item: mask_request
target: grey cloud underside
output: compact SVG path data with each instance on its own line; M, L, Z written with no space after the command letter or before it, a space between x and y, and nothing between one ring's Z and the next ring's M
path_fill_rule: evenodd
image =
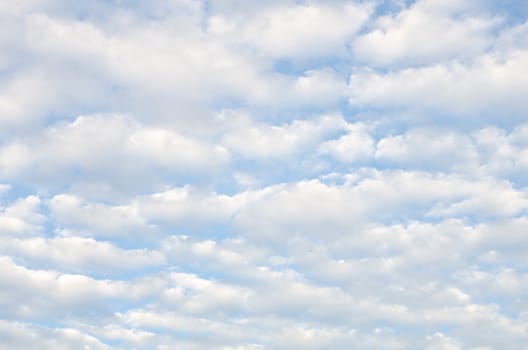
M526 98L528 87L528 24L525 13L512 1L459 1L455 0L383 1L102 1L24 0L0 5L0 349L118 350L207 349L443 349L528 349L528 216L528 124Z

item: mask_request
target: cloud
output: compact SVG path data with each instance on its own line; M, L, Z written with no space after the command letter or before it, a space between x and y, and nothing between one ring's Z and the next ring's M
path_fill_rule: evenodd
M525 160L526 146L523 141L525 132L524 124L520 124L510 131L497 127L487 127L475 129L469 132L462 132L452 128L442 128L432 127L407 129L405 133L383 137L377 143L374 156L377 161L385 166L413 169L426 169L430 171L446 171L474 176L509 176L517 185L522 185L522 177L516 175L525 168Z
M25 261L35 266L57 268L70 272L106 275L117 275L154 266L164 265L164 256L159 252L143 249L126 250L118 247L108 242L103 242L92 239L73 236L49 239L41 238L19 239L5 240L1 242L0 248L4 254Z
M354 56L367 64L377 66L399 66L429 64L441 61L448 61L454 59L466 59L484 52L492 46L493 40L492 32L499 22L498 18L492 17L479 11L478 2L474 1L460 2L454 1L422 0L415 2L409 7L395 14L391 14L377 18L371 30L354 41L353 46Z
M415 119L419 117L441 119L452 122L456 118L467 118L469 123L484 124L494 121L507 126L515 125L522 120L525 112L521 91L525 91L528 79L520 67L525 65L528 54L524 51L516 51L503 56L487 54L478 57L468 65L456 62L422 67L415 67L382 73L367 69L355 72L351 75L349 85L349 101L352 106L361 106L384 111L399 112L404 118Z
M350 123L347 128L349 132L339 138L327 141L321 144L318 150L319 154L328 154L341 161L350 162L367 159L371 157L373 152L374 142L368 131L368 126L361 124L352 125Z
M409 165L418 168L463 170L467 169L471 170L479 167L479 157L478 150L470 136L448 130L434 130L430 129L416 129L408 130L405 134L387 137L380 140L377 145L375 155L377 159L402 166Z
M256 158L289 157L315 147L324 139L334 134L346 129L346 122L341 116L324 116L317 120L294 120L290 124L282 125L252 125L247 123L226 133L223 138L223 144L234 153L246 158Z
M321 3L312 4L298 4L294 6L281 6L265 9L249 20L243 31L243 35L248 42L263 54L276 58L288 58L299 59L343 54L346 46L351 39L361 28L363 24L368 18L373 8L368 4L361 4L355 3L326 5ZM222 17L212 17L213 23L221 21Z
M0 348L33 349L161 350L230 349L525 349L528 339L527 287L528 127L525 121L525 92L528 88L526 12L512 2L437 0L397 1L211 1L193 0L120 2L97 0L72 4L61 0L23 1L0 4L0 260Z
M3 208L0 207L0 228L4 235L23 236L33 236L42 233L44 228L43 226L47 220L47 217L40 212L41 199L36 196L27 196L29 197L19 199L12 203L8 206Z
M124 233L131 235L134 229L145 229L145 222L132 208L125 206L119 206L113 207L100 204L87 203L77 196L62 194L52 198L49 204L52 213L58 226L74 227L91 231L96 235L101 235L101 236Z
M226 150L218 146L209 145L177 132L155 127L145 127L129 116L117 115L78 116L73 122L50 126L31 138L19 139L0 148L0 174L2 178L11 179L32 186L54 187L66 181L72 181L80 185L81 189L84 182L89 182L101 185L110 184L114 192L125 191L148 179L155 187L158 170L163 169L172 173L192 172L207 167L221 166L230 160ZM113 166L119 162L119 167Z
M35 326L22 323L16 323L0 321L0 332L1 336L0 345L7 348L16 348L22 350L30 350L37 344L44 350L58 349L63 350L69 350L78 349L83 347L96 350L109 350L111 347L102 343L96 338L72 328L65 328L53 329Z
M98 281L82 275L60 274L54 271L40 270L31 270L15 264L11 259L3 257L0 263L2 272L5 278L2 284L2 292L0 296L0 301L3 306L5 318L16 319L44 319L52 315L59 317L66 313L75 311L83 313L90 313L92 308L104 307L104 300L115 298L125 290L126 284L122 282L112 281ZM43 296L39 298L32 297L36 291Z
M258 239L270 239L278 243L285 237L289 238L306 235L318 239L355 234L370 222L405 221L411 218L425 219L429 217L471 217L482 218L507 217L521 214L527 204L526 191L515 189L510 183L482 180L477 182L452 175L432 175L427 173L410 171L389 171L379 172L366 169L364 174L350 174L351 182L340 185L326 184L316 180L305 181L274 189L238 212L235 221L241 231Z

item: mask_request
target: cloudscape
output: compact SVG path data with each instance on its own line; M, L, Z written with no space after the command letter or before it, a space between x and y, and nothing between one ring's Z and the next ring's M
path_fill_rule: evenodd
M528 6L523 0L88 0L21 0L0 2L0 350L258 350L325 349L528 350Z

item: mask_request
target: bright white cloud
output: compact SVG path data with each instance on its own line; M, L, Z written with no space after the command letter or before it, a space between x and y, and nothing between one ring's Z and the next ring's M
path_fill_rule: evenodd
M162 253L145 249L126 250L115 246L108 242L103 242L88 238L74 236L49 239L39 238L3 240L0 244L0 249L3 253L40 266L48 266L78 273L87 272L109 275L123 273L148 267L163 265L164 257Z
M355 3L335 4L314 3L312 4L299 4L295 6L280 6L267 9L250 19L248 24L243 27L243 34L248 43L254 46L264 54L274 57L297 58L304 58L341 55L348 43L359 30L370 14L373 6ZM221 18L213 17L213 28L218 28Z
M392 1L236 1L230 0L122 1L25 0L0 4L0 308L0 349L187 350L298 349L525 349L528 342L527 208L528 134L525 97L528 88L526 11L512 2L440 0Z
M32 186L55 187L67 180L78 184L88 182L110 185L115 190L125 191L143 181L149 181L154 188L159 185L160 178L159 171L174 173L195 172L199 169L210 168L218 168L229 161L229 152L220 146L211 145L176 132L157 127L143 126L130 117L119 115L95 115L91 116L80 116L70 123L63 123L48 127L39 134L9 143L0 148L0 174L5 178L16 179L21 182Z
M322 154L329 154L341 161L348 162L352 162L358 160L364 160L369 158L372 156L374 148L374 141L368 131L368 126L361 124L354 125L350 123L347 127L347 133L339 138L327 141L321 144L318 151Z
M41 233L43 229L43 225L47 219L40 211L41 200L36 196L29 196L25 198L20 198L6 207L0 208L0 229L4 235L27 236L32 236Z
M353 50L356 57L370 65L418 65L453 59L467 59L485 51L492 46L493 40L492 30L499 22L499 18L493 18L488 13L484 16L473 12L479 2L473 1L463 1L419 0L397 14L384 16L377 19L372 30L358 38L353 45Z
M349 85L350 105L355 106L368 106L375 109L401 112L405 118L414 118L418 116L428 118L443 118L451 121L455 118L468 118L470 123L484 123L494 121L511 126L522 120L526 112L522 93L528 86L528 77L523 68L526 64L528 56L527 51L516 51L500 57L487 54L479 56L469 65L453 62L422 67L415 67L382 73L371 70L359 70L351 75Z
M102 343L94 337L72 328L64 328L52 329L30 325L22 323L17 323L2 321L0 324L0 346L7 348L14 348L22 350L28 350L33 349L36 343L42 350L72 350L82 348L98 350L109 350L111 347Z
M256 157L288 157L307 150L315 148L321 141L336 133L342 132L347 128L347 123L339 116L324 116L317 120L296 120L289 124L285 125L255 125L247 124L227 132L224 136L223 143L226 147L234 153L249 158Z

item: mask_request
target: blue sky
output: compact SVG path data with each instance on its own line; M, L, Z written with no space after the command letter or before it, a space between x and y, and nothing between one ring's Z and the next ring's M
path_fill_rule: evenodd
M109 1L26 0L0 3L0 349L32 350L293 349L416 349L441 350L527 349L528 339L528 189L528 14L524 1L453 0L383 1L235 1L231 0Z

